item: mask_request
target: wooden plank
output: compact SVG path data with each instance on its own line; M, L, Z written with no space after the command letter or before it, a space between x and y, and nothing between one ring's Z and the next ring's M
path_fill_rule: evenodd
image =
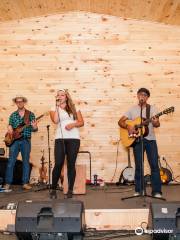
M109 181L112 177L116 164L118 160L118 173L114 180L118 179L118 175L127 164L126 152L120 142L118 159L116 159L117 145L119 138L119 129L117 123L120 117L131 105L136 103L136 92L139 87L145 86L150 89L151 93L150 103L157 105L160 111L174 104L175 114L161 117L161 128L156 130L159 152L166 155L175 175L179 174L180 153L178 143L180 139L180 134L178 130L180 126L179 120L180 116L180 86L179 77L180 73L179 48L180 31L177 26L173 26L134 20L125 20L121 18L99 14L79 12L68 12L68 13L45 16L0 23L0 82L1 86L0 127L0 147L4 147L3 141L7 126L9 114L16 109L11 99L19 93L26 95L29 101L27 107L38 115L48 110L53 106L56 92L60 88L68 88L78 109L80 109L85 119L85 126L80 129L81 139L81 150L91 151L93 167L92 175L96 173L105 181ZM50 142L52 166L55 162L53 157L55 125L51 123L50 119L47 115L39 124L39 131L32 136L32 144L31 160L33 164L33 178L39 176L38 169L40 165L41 150L45 149L45 156L48 160L46 126L50 124ZM102 6L102 2L93 7L94 2L90 1L88 6L96 11ZM120 5L123 10L129 6L128 2ZM162 8L167 9L168 2L162 4ZM106 0L103 6L112 6ZM48 9L47 1L41 6ZM145 164L145 171L149 171L148 164ZM13 5L18 11L22 7ZM150 8L145 8L145 12L149 12ZM76 2L71 1L69 7ZM152 9L156 8L152 2ZM84 2L82 8L87 7ZM28 2L24 3L27 8ZM136 10L139 15L138 6Z
M140 19L150 21L154 21L166 23L171 24L180 24L180 9L178 0L156 0L146 1L138 0L134 1L128 0L125 1L121 0L77 0L79 1L73 0L66 1L64 0L53 0L49 1L41 0L32 1L26 0L0 0L0 21L4 21L31 17L65 12L75 10L91 12L103 14L108 14L116 16L120 16L124 18L125 21L127 18ZM102 21L105 22L107 21L107 17L102 15Z
M76 164L76 177L74 185L73 194L85 194L86 192L86 165L84 165ZM65 163L64 169L64 173L63 190L63 191L65 195L68 191L68 187L67 170L67 166Z
M85 217L86 227L89 228L94 228L98 230L133 230L140 225L139 224L139 223L144 222L148 222L149 209L85 209ZM14 232L15 230L15 222L16 210L0 210L0 230L3 231L7 231Z

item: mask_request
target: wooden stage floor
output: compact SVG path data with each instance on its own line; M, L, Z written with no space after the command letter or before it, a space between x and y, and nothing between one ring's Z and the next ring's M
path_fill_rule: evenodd
M91 228L98 230L128 230L133 231L136 227L141 226L141 223L144 222L148 224L149 210L150 204L155 202L159 202L163 204L165 202L158 199L146 198L144 197L129 199L122 201L121 198L124 197L132 196L134 192L134 186L123 186L107 185L104 187L87 186L87 193L84 195L74 195L72 200L67 199L67 201L80 200L84 202L85 210L85 216L87 228ZM23 191L20 186L13 186L13 191L8 193L0 192L0 231L14 231L15 218L16 210L7 210L7 205L10 203L17 203L20 201L32 200L33 201L52 201L49 197L49 193L47 189L45 190L40 190L41 187L34 186L32 190L28 191ZM170 184L172 185L163 185L163 197L166 198L166 202L180 201L180 185ZM58 197L57 201L64 198L62 191L58 191ZM148 185L147 189L147 193L150 193L151 189ZM39 189L40 191L35 191Z
M122 201L121 198L125 197L132 196L134 192L134 186L125 186L107 185L103 187L93 186L87 186L87 191L85 195L73 195L73 199L80 200L84 202L85 209L120 209L145 208L149 208L149 204L152 202L157 202L161 201L157 199L145 198L146 206L144 206L144 198L138 198L130 199ZM13 202L17 203L20 201L30 200L37 201L43 200L42 201L49 200L49 194L48 189L42 190L43 186L38 187L34 186L32 190L28 191L23 191L20 186L12 186L13 191L8 193L0 192L0 208L5 207L8 203ZM163 193L163 197L168 201L180 201L180 184L171 184L167 185L163 185L162 191ZM65 195L61 191L57 191L58 199L64 199ZM151 194L151 189L149 185L147 188L147 194Z

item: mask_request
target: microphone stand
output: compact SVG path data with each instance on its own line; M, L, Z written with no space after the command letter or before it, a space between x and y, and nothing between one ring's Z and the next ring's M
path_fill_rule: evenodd
M62 189L63 191L64 176L61 175L62 173L62 169L64 168L65 164L66 154L65 145L63 133L61 122L60 114L59 109L57 103L58 102L56 99L56 110L58 114L59 126L61 132L63 147L63 151L65 159L64 160L63 166L61 170L60 176L61 185L61 189L58 189L56 186L56 190L60 190Z
M50 131L49 132L50 125L45 126L47 127L48 139L48 173L49 179L48 177L49 184L47 185L50 193L51 185L51 162L50 155L51 157L50 150L51 152L50 143L50 133L49 135Z
M140 108L141 106L140 115L140 120L141 118L140 126L138 127L140 130L140 136L139 140L140 138L141 150L141 154L140 171L140 184L141 188L140 195L136 196L132 196L121 198L121 200L125 200L127 199L143 197L144 199L144 205L146 205L145 202L145 197L148 197L160 200L166 201L166 199L164 198L157 198L151 195L148 195L146 192L146 185L144 175L144 145L143 128L143 118L142 114L143 108L143 101L140 101Z

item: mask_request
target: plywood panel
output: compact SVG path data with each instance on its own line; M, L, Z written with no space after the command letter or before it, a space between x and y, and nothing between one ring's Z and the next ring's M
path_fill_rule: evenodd
M129 18L146 20L149 21L153 21L162 22L170 24L180 24L180 0L151 0L147 1L141 0L77 0L45 0L38 0L34 1L24 0L0 0L0 21L4 21L9 20L25 18L43 15L48 14L60 13L74 10L79 11L93 12L95 13L106 14L123 17L125 19ZM107 21L106 17L102 16L103 22Z
M86 209L85 212L85 221L87 228L94 228L98 230L133 230L137 227L139 227L139 223L142 222L148 222L149 210L150 209ZM0 210L0 230L3 231L7 231L14 232L15 230L15 221L16 211L14 210Z
M84 164L76 164L76 176L73 190L73 194L85 194L86 192L86 165ZM68 191L68 187L67 170L67 165L65 165L64 168L64 173L63 190L63 191L65 195Z
M81 110L85 120L85 126L80 129L81 137L81 150L91 151L92 157L92 175L96 174L105 181L111 181L117 164L117 170L113 181L118 181L121 172L127 165L127 154L121 143L118 148L119 130L117 123L120 117L131 105L136 103L136 92L139 87L145 86L151 90L150 104L156 104L160 111L171 105L175 105L175 113L171 116L161 116L161 128L156 131L160 155L165 155L176 176L180 173L180 153L179 149L180 131L180 79L180 31L179 27L155 23L148 23L135 20L129 20L116 17L98 14L78 12L68 12L68 13L1 23L0 28L0 81L1 87L0 104L0 146L4 148L3 137L6 131L9 114L16 109L11 100L18 93L24 94L29 100L27 107L38 115L47 111L55 104L54 97L58 88L68 88L77 106ZM51 161L53 166L54 158L53 154L55 125L51 123L50 119L47 115L39 123L39 131L33 134L31 160L33 162L32 181L37 181L39 173L40 161L43 148L45 152L45 160L48 162L47 127L50 123L50 135ZM84 155L87 172L89 177L89 163ZM145 162L145 172L149 172L149 165ZM119 152L117 158L117 147Z

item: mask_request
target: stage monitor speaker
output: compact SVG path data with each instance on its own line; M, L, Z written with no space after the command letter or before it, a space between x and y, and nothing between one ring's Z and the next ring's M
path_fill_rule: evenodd
M157 203L153 203L151 204L150 213L150 218L151 218L149 227L153 230L153 239L159 239L157 240L164 239L162 240L171 239L180 239L180 203L179 201L177 202L171 202Z
M85 226L84 209L83 203L81 201L65 200L56 200L54 201L47 201L43 202L38 201L34 202L19 202L16 213L15 228L16 234L18 238L22 240L39 239L60 239L67 240L71 239L73 240L82 239L83 234Z

